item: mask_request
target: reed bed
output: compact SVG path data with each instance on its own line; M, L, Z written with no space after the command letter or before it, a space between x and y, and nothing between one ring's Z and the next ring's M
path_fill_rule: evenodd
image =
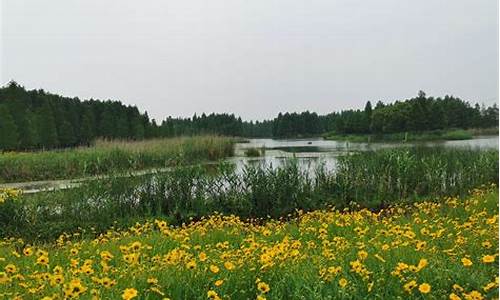
M498 150L485 151L461 149L412 148L408 149L391 149L357 153L340 158L336 171L332 172L321 166L312 174L300 168L294 160L278 168L248 165L242 172L235 172L234 167L228 163L221 163L213 167L198 165L180 167L165 172L141 176L113 177L90 181L77 188L53 192L45 192L18 198L0 220L0 236L21 236L29 240L50 239L64 232L71 232L79 228L91 234L101 232L110 226L126 226L138 220L151 217L165 217L172 224L179 225L214 213L233 214L245 219L287 218L295 214L298 210L309 211L333 206L339 208L365 208L378 211L398 202L417 202L427 198L439 199L448 196L464 196L473 188L498 182ZM0 212L10 206L0 206Z
M33 152L11 152L0 154L0 182L14 182L57 179L67 179L99 175L114 172L121 172L174 166L183 163L191 163L209 160L216 160L233 155L233 147L234 141L230 138L215 136L198 136L192 137L147 140L143 141L115 141L97 140L93 146L69 149Z

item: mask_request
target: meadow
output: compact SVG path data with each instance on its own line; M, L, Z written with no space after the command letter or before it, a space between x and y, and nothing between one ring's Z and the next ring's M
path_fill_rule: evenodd
M118 141L97 140L89 147L84 147L56 150L28 152L6 152L0 154L0 182L16 182L42 180L78 178L120 172L169 167L180 164L193 163L210 160L217 160L233 155L233 145L235 141L231 138L216 136L198 136L194 137L168 138L137 141Z
M9 299L64 299L69 298L92 299L364 299L476 299L496 298L498 294L498 189L492 185L473 190L467 198L447 197L438 201L428 200L412 204L396 204L378 211L328 208L309 212L300 212L292 219L260 220L252 219L245 221L233 215L224 216L216 214L178 227L171 226L167 220L160 218L137 224L125 230L110 229L94 238L84 238L78 233L64 234L51 244L29 245L18 239L4 239L0 244L0 296Z

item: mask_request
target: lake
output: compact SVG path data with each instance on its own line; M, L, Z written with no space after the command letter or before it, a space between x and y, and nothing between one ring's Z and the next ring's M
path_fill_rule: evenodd
M486 149L498 149L498 144L499 140L498 136L487 136L469 140L451 141L418 142L410 143L355 143L343 141L338 141L324 140L320 138L306 139L285 139L281 140L269 139L251 139L246 143L237 143L235 146L235 155L225 160L234 164L236 172L241 172L247 164L274 167L278 167L284 164L292 158L296 159L301 169L312 173L318 165L323 164L327 170L334 170L338 156L352 152L375 150L384 148L426 146L431 147L439 146L450 147L464 147ZM0 184L0 188L14 188L21 189L26 193L34 193L46 190L55 190L76 187L89 178L75 179L40 181ZM246 157L244 153L247 148L265 148L265 155L258 157ZM169 170L169 168L138 171L132 173L137 176L154 172L164 172ZM207 163L207 167L215 163ZM98 177L106 177L106 175L102 175Z
M241 171L246 164L261 164L267 166L277 167L283 164L290 158L295 157L300 166L305 169L312 170L319 164L324 164L327 169L334 170L338 155L339 156L350 152L375 150L385 148L426 146L427 147L463 147L485 149L498 149L499 145L499 136L483 136L468 140L444 141L417 142L399 143L356 143L344 141L339 141L325 140L321 138L303 139L249 139L249 143L237 143L235 149L235 156L228 160L236 164L236 170ZM249 148L265 148L265 155L258 157L246 157L244 151Z

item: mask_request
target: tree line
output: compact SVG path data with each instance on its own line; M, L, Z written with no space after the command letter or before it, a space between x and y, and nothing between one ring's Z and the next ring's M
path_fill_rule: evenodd
M316 136L329 132L337 134L378 134L411 131L422 131L455 128L482 128L498 126L498 108L495 104L489 107L482 107L478 104L472 106L467 102L452 96L441 98L426 97L425 93L419 92L417 97L388 104L378 101L374 108L369 100L364 109L348 110L322 115L307 111L300 113L280 113L273 120L255 121L245 121L233 114L205 114L184 118L176 118L168 117L159 124L153 119L149 118L147 112L141 113L136 106L127 106L118 101L100 101L92 99L83 101L77 98L64 97L41 90L27 90L13 81L6 86L0 89L0 150L13 150L47 149L89 145L94 138L141 140L147 138L205 134L215 134L246 137L297 137Z

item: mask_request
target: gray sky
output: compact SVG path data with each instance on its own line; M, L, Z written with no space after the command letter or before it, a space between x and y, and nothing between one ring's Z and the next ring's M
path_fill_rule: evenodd
M202 0L121 1L99 0L2 0L1 83L4 84L13 79L28 88L41 88L54 93L82 98L114 99L137 106L159 120L169 116L192 116L194 112L232 112L246 119L272 118L280 111L302 111L307 109L321 113L342 109L362 107L366 101L390 101L412 97L421 89L434 96L452 94L467 100L491 104L498 101L498 0L382 0L376 1L338 0Z

